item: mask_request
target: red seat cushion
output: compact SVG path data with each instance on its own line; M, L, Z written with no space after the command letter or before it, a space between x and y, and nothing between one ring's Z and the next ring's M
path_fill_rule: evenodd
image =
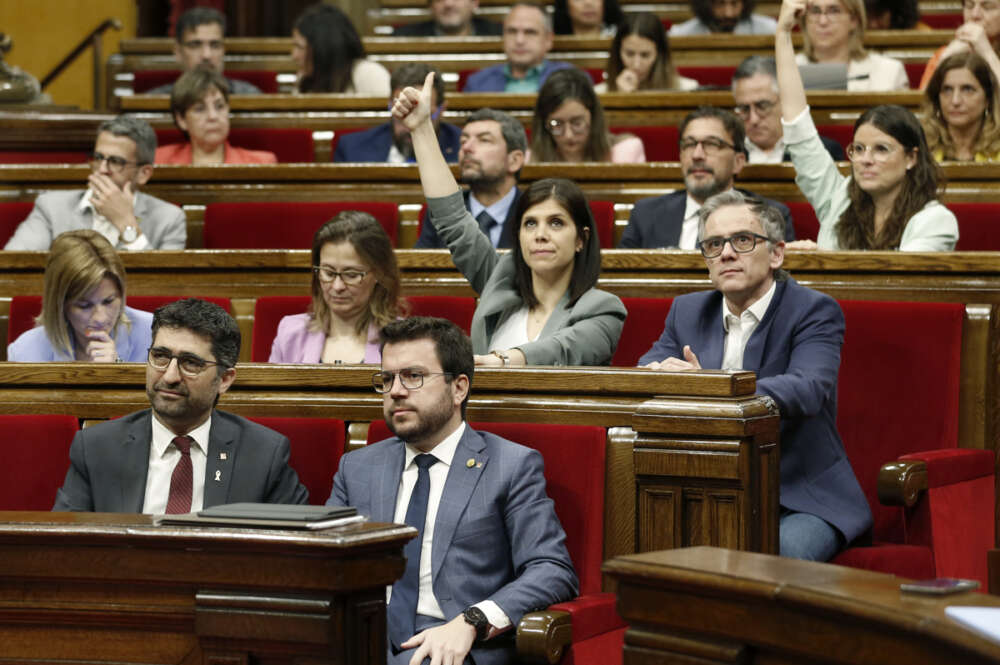
M619 342L611 362L611 366L628 367L635 367L643 354L650 350L663 331L663 325L672 303L672 298L653 298L627 297L622 299L628 313Z
M151 89L167 84L173 84L180 75L180 70L140 70L133 73L133 91L137 94L143 93ZM274 94L279 92L276 72L270 71L248 70L227 70L225 74L227 78L243 80L254 85L266 94Z
M270 151L275 154L279 162L284 163L306 162L310 163L315 161L314 150L311 130L300 128L235 128L230 131L228 139L231 145L246 149ZM163 145L184 142L185 138L178 129L158 129L156 132L158 145Z
M331 494L333 478L345 449L346 435L346 427L344 421L338 419L322 418L299 418L253 417L249 419L277 431L290 439L290 466L298 473L299 479L309 492L309 500L312 505L323 505Z
M204 248L209 249L311 249L313 237L317 229L340 212L347 210L358 210L370 213L383 226L392 244L396 243L399 218L398 205L390 202L335 201L331 202L261 202L215 203L206 205L204 225Z
M904 68L906 72L910 88L914 90L920 90L920 82L923 76L926 65L925 61L915 63L904 63Z
M819 222L814 210L809 202L791 201L786 201L785 203L789 208L793 223L796 240L803 240L807 239L815 241L818 237L819 226Z
M728 90L730 88L733 75L735 71L735 65L731 66L680 66L676 68L680 75L695 79L702 86L716 86L724 88Z
M0 415L0 429L6 442L3 468L5 472L0 483L0 510L51 510L55 502L57 490L61 487L69 465L69 449L73 437L79 429L77 418L69 415Z
M928 547L887 543L880 543L873 547L853 547L838 554L831 562L835 564L890 574L913 579L926 579L936 577L933 551Z
M30 213L34 205L33 202L4 202L0 204L0 247L4 246L13 234L19 225Z
M920 19L923 23L936 30L952 30L956 29L963 24L964 18L962 12L950 13L922 13ZM911 86L915 88L918 86Z
M90 151L59 151L39 150L25 151L3 150L0 154L0 164L74 164L85 163L90 160Z
M623 126L610 128L612 133L632 133L639 137L643 143L647 162L653 162L666 161L675 162L679 160L679 131L677 126Z
M829 125L821 125L817 127L818 133L822 136L833 140L840 144L846 154L847 147L853 140L854 127L849 124L831 124Z
M1000 233L997 233L997 220L1000 215L1000 203L949 203L947 207L956 215L959 226L959 239L956 246L956 250L963 251L1000 251Z

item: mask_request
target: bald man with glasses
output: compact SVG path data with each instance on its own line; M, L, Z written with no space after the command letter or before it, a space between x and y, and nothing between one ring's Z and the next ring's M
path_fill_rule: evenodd
M218 305L189 298L162 306L154 313L146 373L146 391L152 408L78 431L70 447L70 467L52 510L158 514L187 513L222 504L241 502L307 504L309 494L289 465L290 443L283 435L243 418L215 409L215 404L234 382L241 338L236 321Z
M86 189L50 191L39 195L30 214L17 228L5 246L7 250L30 251L47 251L55 237L67 231L91 229L101 234L118 250L184 249L186 242L186 222L184 213L179 207L138 191L152 178L156 139L154 130L143 120L127 114L101 123L98 130Z

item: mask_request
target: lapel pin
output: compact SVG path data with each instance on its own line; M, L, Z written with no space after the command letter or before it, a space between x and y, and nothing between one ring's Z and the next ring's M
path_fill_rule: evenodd
M221 472L220 470L216 470L214 480L217 482L221 482Z
M473 458L469 458L466 463L466 467L470 468L474 467L476 463L474 459Z
M229 455L225 452L220 452L219 455L219 459L222 460L227 460L228 456Z

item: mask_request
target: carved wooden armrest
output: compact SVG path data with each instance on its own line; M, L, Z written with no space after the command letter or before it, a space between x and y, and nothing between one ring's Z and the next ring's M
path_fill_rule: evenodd
M569 612L553 610L544 610L524 614L517 628L516 646L518 657L522 662L554 665L558 663L567 647L571 644L572 638L571 616Z
M879 501L884 505L895 505L907 507L913 507L919 498L921 492L927 490L928 486L926 462L920 461L897 461L883 464L878 475L877 489Z

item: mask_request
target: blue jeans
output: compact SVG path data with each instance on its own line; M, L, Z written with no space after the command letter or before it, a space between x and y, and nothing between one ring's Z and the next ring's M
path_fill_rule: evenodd
M780 555L785 557L824 562L830 560L843 548L844 538L838 530L820 517L807 513L789 511L783 508L779 520Z

